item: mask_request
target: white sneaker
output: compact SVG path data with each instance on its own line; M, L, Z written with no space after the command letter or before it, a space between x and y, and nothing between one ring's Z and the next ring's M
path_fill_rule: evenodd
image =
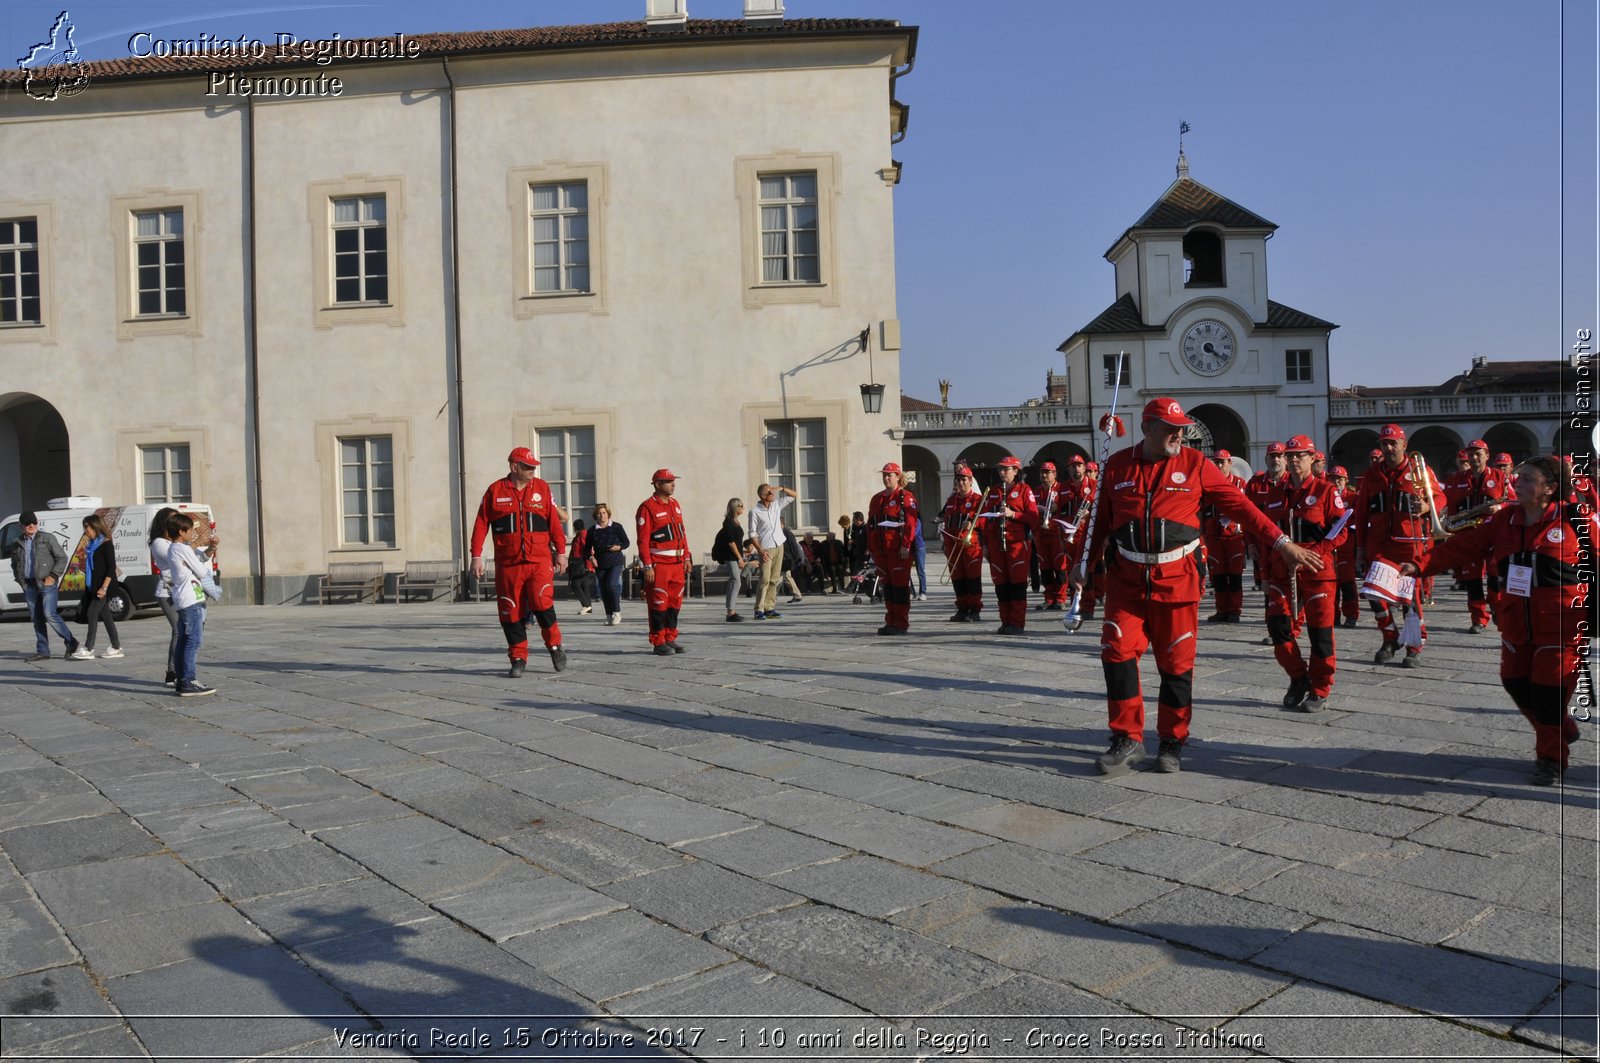
M619 612L617 613L608 614L608 626L619 626L622 620L622 616Z
M102 659L123 658L125 655L121 648L113 647L108 649L99 655Z
M592 613L592 606L585 606L580 609L580 614L588 614Z
M90 660L94 659L94 654L81 646L71 653L67 655L67 659L76 660Z

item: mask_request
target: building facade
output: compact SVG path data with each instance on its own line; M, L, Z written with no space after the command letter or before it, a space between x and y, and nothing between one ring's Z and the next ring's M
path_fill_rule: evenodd
M869 376L899 396L893 233L894 144L906 131L895 88L914 60L916 30L888 20L744 18L413 36L401 54L317 64L297 57L218 63L202 55L83 64L84 91L43 101L22 91L26 71L0 72L0 514L66 494L100 495L110 504L187 498L213 505L234 593L262 602L296 601L333 561L463 559L478 498L516 445L532 446L559 502L577 517L602 500L628 520L658 466L675 469L696 553L708 549L728 497L749 497L763 479L797 488L796 528L823 530L879 487L878 468L897 454L898 405L866 415L857 389Z

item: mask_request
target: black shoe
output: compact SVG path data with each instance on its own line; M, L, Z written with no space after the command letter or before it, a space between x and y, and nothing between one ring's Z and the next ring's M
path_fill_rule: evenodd
M177 695L181 697L194 697L215 694L217 690L197 682L191 682L184 684L179 684L176 689Z
M1468 628L1468 633L1473 634L1483 632L1486 628L1485 624L1475 622Z
M1274 644L1274 640L1270 637L1264 637L1260 640L1260 644L1264 646L1271 646Z
M1288 690L1284 696L1282 703L1285 707L1294 708L1299 707L1306 699L1310 687L1309 676L1292 677Z
M549 649L554 669L558 673L564 671L567 665L568 658L566 653L563 648L558 645Z
M1016 636L1025 634L1025 628L1021 626L1007 624L1003 624L997 629L996 633L1004 636Z
M1386 641L1375 654L1373 663L1382 664L1387 662L1396 656L1400 648L1400 643Z
M878 636L897 636L906 634L908 629L892 625L886 624L877 629Z
M1206 618L1206 623L1224 623L1228 622L1228 614L1217 612Z
M1236 613L1225 614L1223 621L1225 623L1234 624L1238 624L1242 622L1242 614Z
M726 616L726 622L743 622L745 618L741 614L733 613Z
M164 680L164 685L175 685L177 681L177 676L175 672L168 670Z
M788 601L789 604L799 604L803 602L803 598L799 597L791 597Z
M1052 611L1056 612L1063 611L1063 607L1061 603L1057 602L1050 603L1045 607L1046 611Z
M36 653L27 657L26 660L30 662L36 662L50 659L50 654L46 653ZM170 684L173 680L172 673L168 673L169 677L167 681Z
M652 651L655 655L664 657L673 655L673 652L669 644L662 643L653 647Z
M513 678L519 678L523 676L526 664L525 660L521 659L513 659L510 664L508 677Z
M675 640L667 644L671 649L674 654L681 654L686 652L684 648Z
M1543 786L1550 786L1556 783L1562 776L1563 770L1559 762L1555 760L1541 757L1536 760L1535 770L1531 781L1534 785Z
M968 611L964 609L958 609L956 613L949 617L947 622L965 623L969 621Z
M765 615L767 619L776 619L780 618L782 614L775 610L768 610Z
M1400 667L1411 669L1420 667L1420 650L1413 648L1408 648L1404 658L1401 662Z
M1329 698L1325 696L1321 697L1314 695L1309 696L1295 708L1299 711L1306 713L1314 713L1326 710Z
M1096 764L1101 773L1107 775L1114 775L1126 772L1143 759L1146 751L1143 744L1125 736L1117 735L1111 741L1107 751L1097 758Z
M1355 617L1348 617L1343 622L1343 626L1348 629L1356 628L1359 618Z
M1050 607L1048 603L1041 603L1033 607L1033 611L1043 611Z
M1153 767L1154 771L1164 773L1176 773L1181 771L1181 755L1182 743L1178 741L1169 739L1162 739L1160 744L1157 758Z

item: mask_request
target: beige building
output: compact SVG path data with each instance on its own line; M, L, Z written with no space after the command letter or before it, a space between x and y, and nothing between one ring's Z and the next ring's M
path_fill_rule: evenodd
M661 21L395 38L318 66L303 43L292 57L163 56L81 64L73 92L44 93L26 70L0 73L0 516L71 492L116 504L188 498L212 504L227 544L221 561L236 598L293 602L334 561L463 559L476 503L514 445L533 446L560 502L578 517L602 500L628 520L660 465L675 469L696 552L708 550L729 496L750 497L763 479L796 487L795 527L822 530L878 490L880 464L898 456L899 380L893 241L894 144L904 135L907 110L894 96L915 55L916 30L888 20L759 18L683 21ZM875 381L889 398L880 414L864 413L860 386Z

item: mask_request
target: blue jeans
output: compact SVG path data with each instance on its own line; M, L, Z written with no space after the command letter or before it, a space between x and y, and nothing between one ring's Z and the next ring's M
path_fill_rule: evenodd
M925 569L926 549L925 540L919 536L915 541L914 548L915 565L918 581L918 595L925 595L927 584Z
M78 643L59 613L58 606L59 589L57 584L46 585L36 582L25 582L24 588L26 605L36 634L36 653L43 655L50 653L46 626L52 627L63 641L68 654L77 648Z
M178 663L178 681L180 685L191 684L195 681L197 658L201 644L205 614L205 605L197 604L178 611L178 642L174 655Z
M600 593L608 616L613 613L620 613L620 600L621 602L623 565L619 564L611 567L600 567L595 574L598 580Z

